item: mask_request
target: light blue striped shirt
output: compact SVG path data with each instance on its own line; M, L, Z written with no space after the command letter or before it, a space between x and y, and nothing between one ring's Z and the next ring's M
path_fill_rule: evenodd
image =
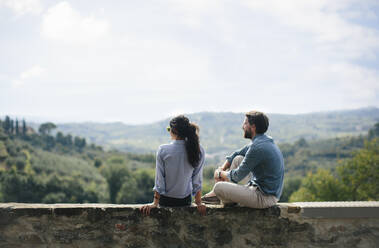
M188 162L185 146L185 140L175 140L169 144L165 144L160 146L157 152L156 159L156 166L155 185L153 189L155 191L162 195L175 198L184 198L191 194L193 197L202 187L202 174L204 163L205 153L204 149L200 146L201 154L201 158L198 166L195 168Z

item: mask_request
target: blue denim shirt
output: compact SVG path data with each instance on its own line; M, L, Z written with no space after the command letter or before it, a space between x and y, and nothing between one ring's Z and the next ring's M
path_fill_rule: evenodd
M276 145L271 137L264 134L259 134L255 136L250 144L235 152L225 158L231 163L238 154L245 157L238 168L230 171L227 175L230 180L236 183L243 179L251 171L253 175L249 183L257 186L265 193L274 196L279 199L282 193L283 188L284 170L284 162L282 154L277 145Z
M200 146L201 154L201 158L198 166L195 168L189 163L185 147L185 140L176 140L168 144L161 145L158 150L156 156L156 166L155 185L153 189L155 191L162 195L175 198L184 198L191 194L193 197L202 187L202 174L204 163L205 153L204 149Z

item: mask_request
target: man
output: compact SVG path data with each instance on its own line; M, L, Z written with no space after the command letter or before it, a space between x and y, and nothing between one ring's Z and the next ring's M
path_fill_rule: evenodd
M254 208L267 208L276 204L280 198L283 188L284 166L283 156L278 147L274 142L273 139L265 134L269 125L268 117L264 113L256 111L249 111L246 115L242 128L244 131L244 137L253 141L250 144L235 152L226 158L225 162L222 166L215 170L214 176L216 183L212 191L204 196L202 200L206 203L214 203L218 204L221 200L224 204L233 203L238 203L241 205ZM250 179L247 185L240 185L236 183L240 181L250 173L252 174Z

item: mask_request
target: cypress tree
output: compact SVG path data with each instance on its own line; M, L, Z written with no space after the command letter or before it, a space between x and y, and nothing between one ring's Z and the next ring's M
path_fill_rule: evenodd
M27 129L25 120L23 118L22 125L22 136L26 137L24 136L26 136Z
M10 134L13 134L14 132L14 120L11 119L10 122Z
M16 136L20 135L19 134L19 124L18 119L16 119L15 132Z
M9 134L10 132L11 124L10 117L8 116L6 116L4 124L4 127L3 125L5 133Z

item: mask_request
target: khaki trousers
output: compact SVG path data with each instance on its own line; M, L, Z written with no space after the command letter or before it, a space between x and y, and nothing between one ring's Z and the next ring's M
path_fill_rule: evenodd
M268 195L264 193L257 187L253 186L241 185L229 182L217 182L214 187L213 190L217 197L224 203L238 203L243 206L254 208L267 208L274 205L279 201L276 197L272 195ZM241 156L236 156L232 162L231 168L237 164L238 164L237 168L244 158Z

